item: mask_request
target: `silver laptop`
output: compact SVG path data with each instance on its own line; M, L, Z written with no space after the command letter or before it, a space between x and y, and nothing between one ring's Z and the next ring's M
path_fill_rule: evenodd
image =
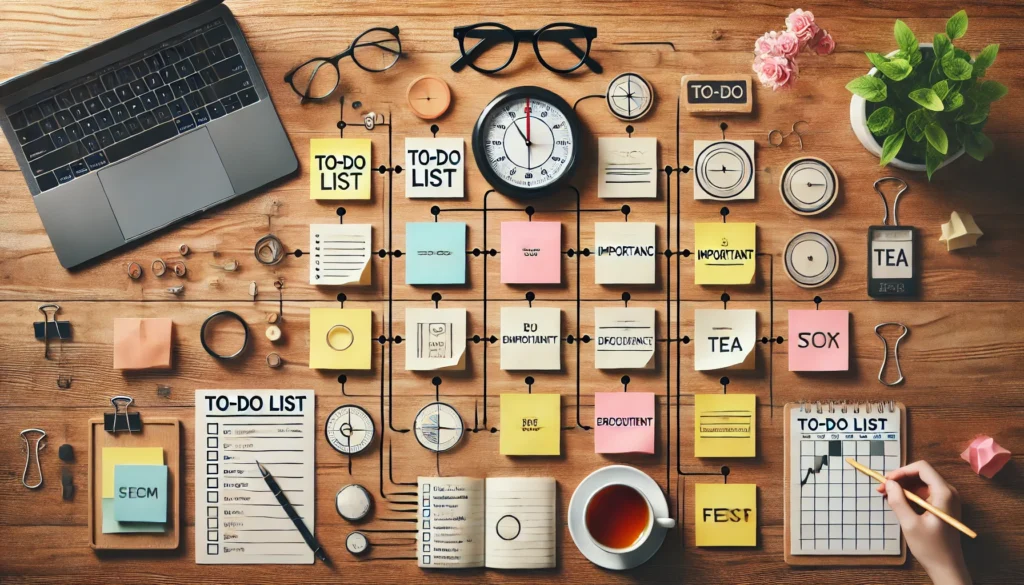
M299 165L239 26L223 0L201 0L0 84L0 126L13 150L60 263L68 269L295 172Z

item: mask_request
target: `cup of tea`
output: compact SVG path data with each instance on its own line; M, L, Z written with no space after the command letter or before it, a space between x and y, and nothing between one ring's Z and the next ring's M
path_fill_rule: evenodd
M609 553L624 554L636 550L648 539L655 525L667 529L675 526L676 522L673 518L656 518L651 503L643 493L631 485L620 483L609 483L594 493L587 501L585 512L585 527L590 538L599 547Z

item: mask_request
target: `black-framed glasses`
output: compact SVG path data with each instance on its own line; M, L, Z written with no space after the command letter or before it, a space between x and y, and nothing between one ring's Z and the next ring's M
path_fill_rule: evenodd
M459 42L461 57L451 64L451 69L457 72L468 66L477 71L486 74L495 73L507 67L514 59L520 41L530 41L538 59L543 66L556 73L570 73L585 65L596 74L604 71L599 63L589 57L592 41L597 35L597 28L564 22L553 23L536 30L515 30L500 23L485 22L454 28L453 35ZM467 47L467 40L471 41L471 46Z
M357 66L368 72L381 72L390 68L396 63L402 52L398 25L391 28L374 27L362 33L342 52L332 57L314 57L285 74L284 80L303 101L311 100L316 101L325 99L333 93L340 83L340 72L337 66L341 59L351 57Z

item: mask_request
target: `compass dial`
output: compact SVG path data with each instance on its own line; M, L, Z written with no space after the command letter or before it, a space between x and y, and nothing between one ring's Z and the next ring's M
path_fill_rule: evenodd
M464 434L464 427L462 419L458 412L450 405L440 402L434 402L423 407L416 416L414 422L414 433L419 443L428 450L439 452L444 452L450 450L460 441Z
M752 158L744 148L735 142L727 141L717 141L709 144L698 153L695 162L695 179L699 188L711 198L725 200L739 198L751 184L754 174L754 167Z
M368 448L373 439L375 430L373 421L365 410L358 406L352 405L343 405L334 410L325 424L325 432L328 442L336 451L346 454L357 454Z
M780 183L780 190L783 200L790 209L799 215L816 215L828 209L836 199L838 191L838 179L832 167L824 161L813 157L795 159L784 170Z
M624 73L613 79L609 85L606 96L608 106L612 114L618 118L627 121L636 120L646 115L652 108L654 96L653 89L645 79L634 73Z

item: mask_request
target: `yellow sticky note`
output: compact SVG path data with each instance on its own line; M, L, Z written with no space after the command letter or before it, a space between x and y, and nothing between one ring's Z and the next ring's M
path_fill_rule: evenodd
M114 486L114 466L119 465L160 465L164 464L163 455L163 449L159 447L133 448L121 448L105 447L102 451L102 498L113 498L115 493Z
M757 546L757 486L753 484L695 484L695 526L697 546Z
M736 285L753 283L756 263L756 223L695 223L695 285Z
M372 143L370 139L332 138L330 139L310 139L310 198L328 200L360 199L365 200L370 199L372 166L371 161L371 147Z
M504 455L559 455L561 423L559 394L501 394L500 399L500 453Z
M696 394L694 404L694 457L754 457L756 453L756 396L752 394Z
M372 324L372 309L362 309L311 308L310 313L310 351L309 364L311 369L357 370L371 370Z

